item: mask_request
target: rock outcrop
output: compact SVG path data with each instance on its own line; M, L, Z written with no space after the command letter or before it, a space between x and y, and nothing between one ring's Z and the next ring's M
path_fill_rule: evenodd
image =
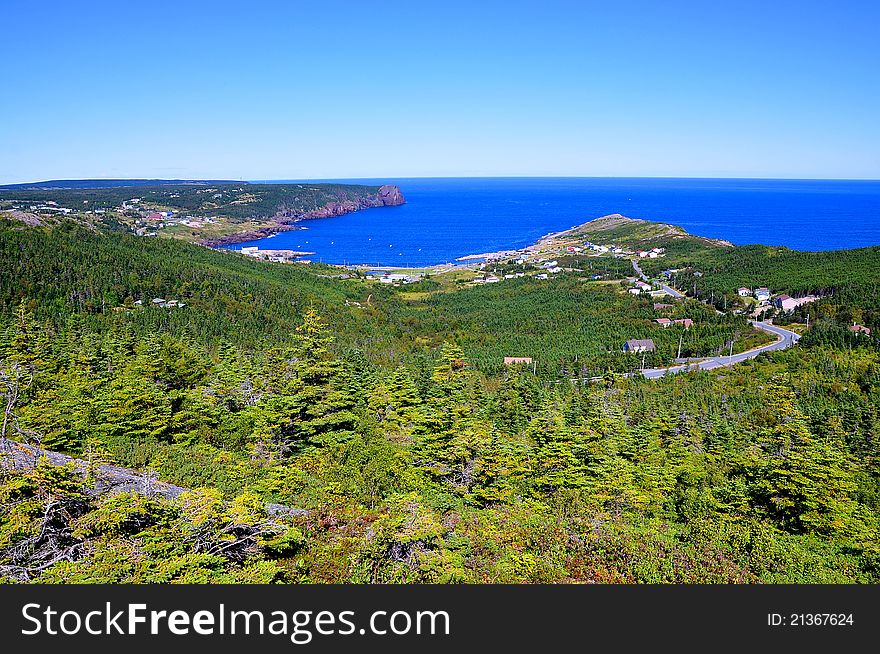
M405 199L399 187L395 185L384 185L379 188L378 197L382 204L382 206L397 206L405 203Z
M330 202L319 208L304 213L281 210L274 217L279 220L302 220L333 217L364 209L388 206L397 206L405 203L405 199L398 186L394 185L382 185L376 194L363 197L355 200L351 199Z
M90 489L90 493L97 496L101 494L136 493L173 499L190 490L189 489L155 479L153 474L112 465L102 464L95 467L94 474L94 487ZM87 461L37 447L2 438L0 438L0 467L10 470L30 470L42 461L56 466L72 465L84 478L90 469ZM287 516L306 515L309 511L278 504L266 504L267 513L274 516Z

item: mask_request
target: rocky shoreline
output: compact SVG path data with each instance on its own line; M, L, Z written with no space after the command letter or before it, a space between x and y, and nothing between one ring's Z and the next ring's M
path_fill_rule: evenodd
M215 239L207 239L200 242L204 246L215 247L236 244L269 237L282 232L300 229L296 223L306 220L335 217L365 209L401 205L406 202L405 198L397 185L382 185L376 194L353 200L347 200L330 202L320 208L305 212L296 211L283 208L277 211L271 218L275 224L256 230L235 233Z

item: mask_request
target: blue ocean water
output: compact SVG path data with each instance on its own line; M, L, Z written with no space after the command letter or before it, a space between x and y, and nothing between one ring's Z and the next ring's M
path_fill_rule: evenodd
M609 213L679 225L696 235L727 239L736 244L784 245L799 250L825 250L880 245L880 181L617 178L416 178L412 179L348 180L353 183L398 183L407 200L406 205L366 210L335 218L304 221L306 229L282 233L274 237L231 246L237 250L246 245L317 252L311 259L328 263L355 263L384 266L418 266L452 262L461 256L526 246L549 232L562 230Z

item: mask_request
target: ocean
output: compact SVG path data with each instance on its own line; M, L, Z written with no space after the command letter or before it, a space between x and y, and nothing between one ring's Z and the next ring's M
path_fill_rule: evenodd
M371 184L398 184L408 202L402 206L370 209L334 218L304 221L300 224L307 228L229 247L239 249L245 245L316 252L310 259L327 263L411 267L453 262L461 256L524 247L550 232L559 231L610 213L679 225L695 235L726 239L736 244L782 245L801 250L828 250L880 245L880 181L626 178L415 178L411 179L327 180Z

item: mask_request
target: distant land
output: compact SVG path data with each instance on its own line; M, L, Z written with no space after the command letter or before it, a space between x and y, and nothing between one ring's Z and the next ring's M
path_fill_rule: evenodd
M54 180L0 187L0 210L15 213L17 219L33 224L48 223L63 215L88 224L131 232L139 236L159 236L176 238L210 246L228 245L267 237L298 228L296 223L305 220L338 216L368 208L403 205L405 199L398 186L326 183L259 184L255 183L203 180Z
M857 248L880 244L880 182L702 179L593 178L394 178L370 180L334 180L340 183L396 184L405 192L407 203L390 211L352 213L341 219L313 221L306 231L287 231L266 242L249 242L248 246L314 251L313 260L329 263L368 263L375 266L419 267L451 262L464 255L524 248L548 233L563 231L592 217L617 213L636 218L678 225L693 234L725 240L738 245L760 243L807 251Z
M150 186L183 185L241 184L249 183L232 180L193 180L135 179L80 179L78 180L53 180L25 183L0 185L0 190L54 189L78 189Z

